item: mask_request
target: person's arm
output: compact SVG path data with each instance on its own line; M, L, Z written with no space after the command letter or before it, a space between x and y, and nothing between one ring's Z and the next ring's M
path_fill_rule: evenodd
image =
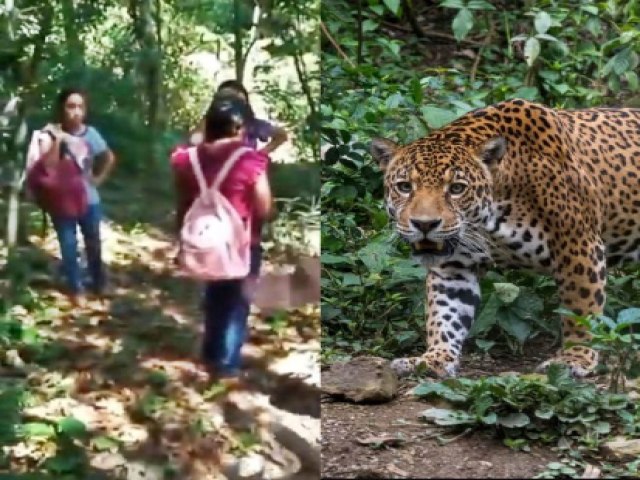
M271 139L260 151L266 154L270 154L285 142L288 140L288 135L286 131L282 127L276 126L272 126L272 132Z
M263 220L268 221L272 219L274 215L274 210L272 194L270 185L266 171L258 177L254 186L254 211L257 216Z
M108 149L95 158L102 164L98 174L94 174L92 177L92 182L95 186L99 186L103 184L110 175L115 165L116 161L115 157L113 153L110 149Z

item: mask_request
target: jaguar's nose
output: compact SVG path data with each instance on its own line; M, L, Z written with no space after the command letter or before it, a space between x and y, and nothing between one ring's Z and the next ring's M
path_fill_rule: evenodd
M441 225L442 221L441 219L427 219L429 220L413 218L409 220L413 226L421 232L425 234L425 235L431 232L437 228Z

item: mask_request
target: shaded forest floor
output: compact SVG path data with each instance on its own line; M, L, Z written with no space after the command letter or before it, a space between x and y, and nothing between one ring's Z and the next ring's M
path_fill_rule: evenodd
M319 435L319 308L293 310L269 322L252 312L250 339L243 351L248 378L246 387L231 391L208 380L198 360L201 333L200 286L176 275L172 261L174 251L171 238L165 233L171 222L165 201L154 203L114 189L105 196L108 217L111 210L119 223L106 219L102 227L104 259L108 267L112 296L104 301L92 300L83 308L71 308L55 282L58 252L57 240L51 229L45 237L31 235L29 245L19 248L18 261L8 270L15 302L1 321L3 343L0 386L0 440L2 447L0 472L39 472L35 475L14 478L33 478L106 479L203 479L247 477L256 478L304 478L318 476L319 464L304 457L315 451ZM109 203L113 196L120 198L117 204ZM155 227L143 222L154 218Z
M399 395L389 403L365 405L332 401L328 396L324 398L322 406L323 415L322 430L322 454L323 476L343 478L422 478L426 476L434 478L530 478L544 471L549 462L558 461L558 454L546 448L534 446L529 452L511 450L489 433L479 431L458 437L440 426L426 424L419 415L433 405L410 394L411 389L418 383L408 379L401 382ZM465 355L462 360L460 376L466 378L477 378L509 371L527 373L532 372L545 353L543 349L526 358L510 355L490 360L474 355ZM399 439L398 444L381 448L374 440L383 438ZM446 443L439 441L437 437L453 440Z

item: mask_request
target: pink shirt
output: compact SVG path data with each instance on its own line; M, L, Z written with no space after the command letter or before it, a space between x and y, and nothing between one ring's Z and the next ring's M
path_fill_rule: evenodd
M259 176L266 171L269 159L267 155L253 150L245 153L240 157L223 182L220 189L222 193L237 210L241 217L247 221L252 220L254 186ZM171 162L175 178L177 194L177 218L180 227L184 216L199 193L199 189L196 178L190 163L187 147L182 146L173 151ZM207 184L211 185L223 164L237 148L244 146L241 140L231 142L219 142L212 144L200 144L197 148L198 157ZM259 231L252 230L252 244L260 244L260 239Z

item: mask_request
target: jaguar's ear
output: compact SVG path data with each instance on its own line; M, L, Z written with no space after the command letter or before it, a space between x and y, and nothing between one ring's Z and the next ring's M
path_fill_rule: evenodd
M378 163L381 170L384 171L393 157L399 146L394 142L388 139L378 137L373 139L370 146L370 152L372 156Z
M496 167L504 156L507 148L507 140L503 137L499 136L491 139L482 144L477 150L477 154L479 157L490 169Z

